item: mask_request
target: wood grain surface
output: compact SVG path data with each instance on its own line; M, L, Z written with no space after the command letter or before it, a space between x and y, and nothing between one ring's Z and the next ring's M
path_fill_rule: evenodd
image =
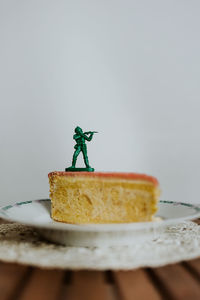
M64 300L157 300L161 299L172 300L200 300L200 258L194 260L183 262L177 264L169 265L157 268L143 268L130 271L77 271L49 269L43 269L10 263L0 262L0 300Z

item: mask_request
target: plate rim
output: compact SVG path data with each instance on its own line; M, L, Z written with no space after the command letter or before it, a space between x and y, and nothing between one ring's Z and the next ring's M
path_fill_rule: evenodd
M54 221L53 223L34 223L34 221L20 221L10 217L4 213L15 206L21 207L20 206L28 204L44 202L46 201L49 202L52 200L45 198L43 199L38 199L19 202L1 207L0 208L0 217L5 220L22 224L30 226L35 228L66 231L87 231L91 232L112 231L123 231L134 230L147 229L161 227L179 223L190 220L193 220L200 217L200 206L191 203L171 201L172 200L159 200L159 203L167 204L177 206L179 205L194 209L197 212L192 215L189 215L184 217L180 217L159 221L142 222L122 223L114 223L106 224L108 223L100 224L74 224L59 222Z

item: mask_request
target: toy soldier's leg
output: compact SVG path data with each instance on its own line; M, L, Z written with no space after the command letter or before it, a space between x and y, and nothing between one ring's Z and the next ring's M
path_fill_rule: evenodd
M83 145L81 150L82 150L84 161L87 168L90 168L89 162L87 154L87 146L85 145Z
M73 155L72 166L73 167L75 167L78 155L80 154L81 149L79 146L75 151Z

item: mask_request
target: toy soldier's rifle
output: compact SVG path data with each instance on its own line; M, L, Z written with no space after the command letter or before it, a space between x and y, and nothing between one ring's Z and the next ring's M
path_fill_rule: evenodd
M87 132L84 132L84 134L87 134L98 133L97 131L91 131Z

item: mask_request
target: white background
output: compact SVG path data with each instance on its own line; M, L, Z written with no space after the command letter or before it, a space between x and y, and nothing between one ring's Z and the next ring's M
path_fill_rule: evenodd
M0 205L26 200L48 197L48 172L55 170L62 170L71 163L74 143L72 138L74 127L80 125L85 131L92 130L100 131L88 145L90 163L97 171L127 171L151 174L159 179L162 191L162 198L178 201L200 202L199 196L200 144L199 134L200 120L199 116L200 104L200 40L199 36L200 22L200 1L120 0L53 0L0 0L0 185Z

